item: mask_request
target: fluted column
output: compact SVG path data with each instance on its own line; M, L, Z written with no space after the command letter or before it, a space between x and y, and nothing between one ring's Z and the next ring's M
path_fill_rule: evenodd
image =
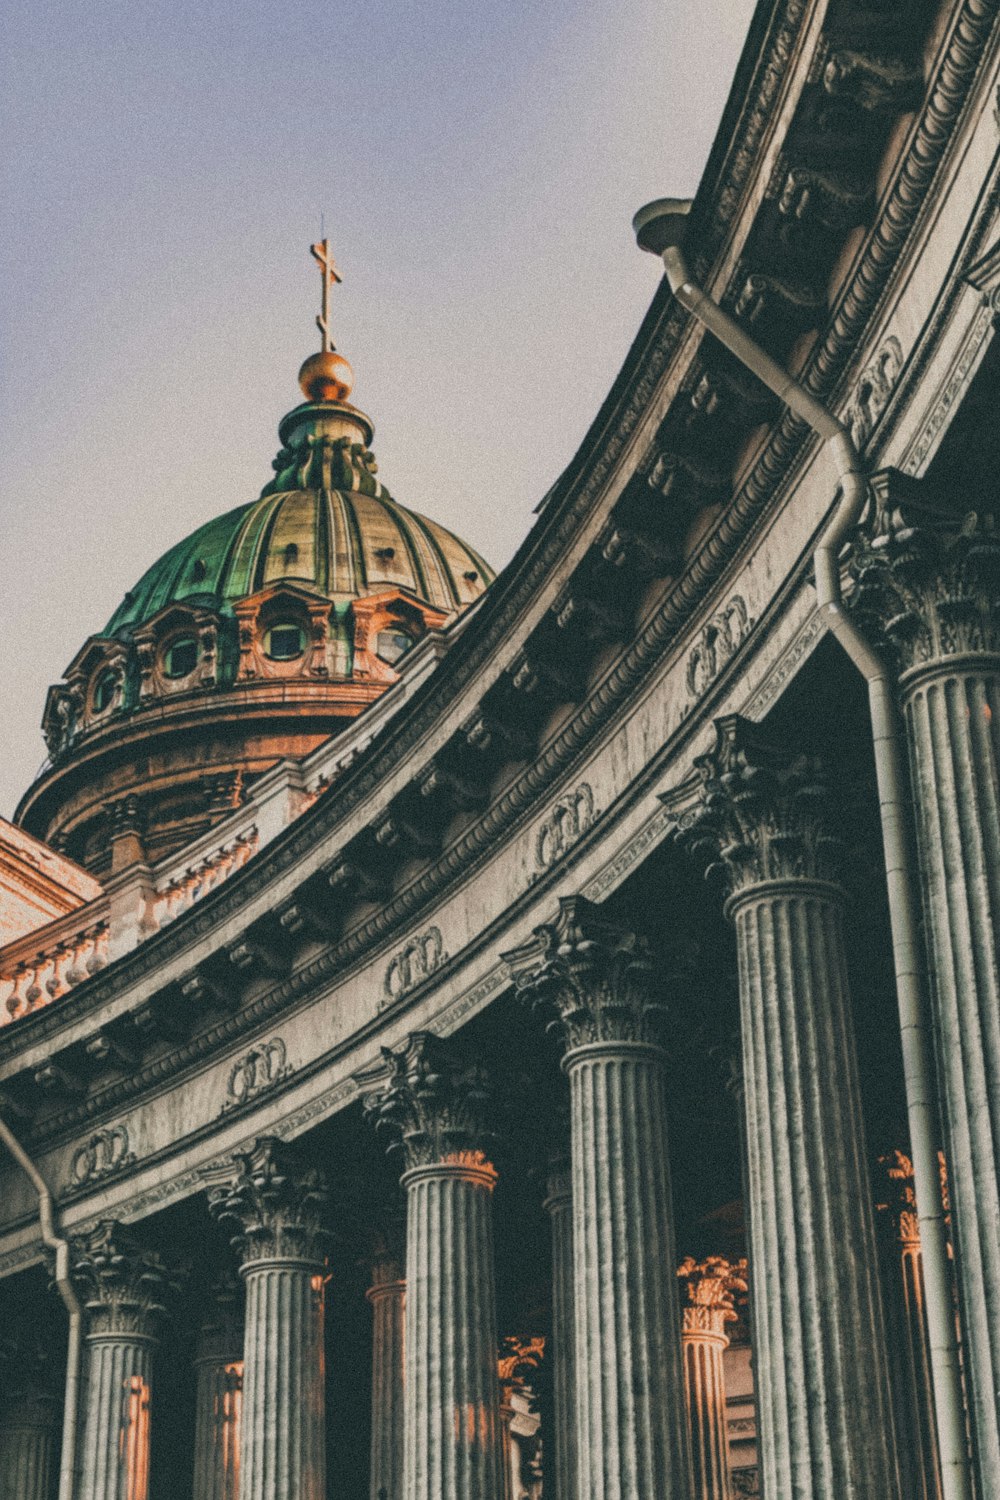
M407 1198L405 1434L404 1500L496 1500L502 1493L492 1221L492 1195L497 1176L484 1151L488 1139L483 1120L484 1080L479 1070L463 1064L450 1047L429 1033L415 1033L398 1053L385 1052L385 1066L366 1078L368 1115L402 1141L406 1169L402 1178Z
M15 1500L53 1500L57 1481L57 1440L61 1413L59 1404L53 1396L31 1385L10 1393L0 1416L0 1495Z
M394 1238L380 1240L371 1260L372 1283L366 1295L373 1312L372 1420L370 1500L402 1500L404 1480L405 1315L406 1285L399 1250Z
M212 1308L199 1330L194 1361L196 1373L196 1397L193 1500L239 1500L239 1451L243 1374L243 1321L239 1288L227 1280L216 1289Z
M100 1224L90 1235L73 1242L73 1274L86 1309L86 1380L79 1488L80 1500L148 1500L153 1359L170 1279L161 1259L148 1250L124 1227L111 1221Z
M691 1444L695 1500L731 1500L723 1354L729 1343L725 1325L737 1318L733 1309L735 1293L746 1291L746 1261L731 1263L720 1257L711 1257L699 1264L689 1256L677 1270L687 1296L682 1311L682 1344L684 1360L685 1388Z
M574 1274L572 1230L572 1184L570 1161L564 1157L551 1162L546 1186L547 1191L543 1206L550 1218L552 1254L552 1309L550 1346L546 1351L551 1373L553 1420L550 1449L544 1456L546 1493L554 1500L577 1500L576 1451L573 1278Z
M298 1151L275 1137L263 1137L249 1153L237 1153L230 1167L213 1170L208 1177L209 1205L218 1220L234 1229L246 1294L239 1456L240 1500L325 1500L325 1366L324 1333L325 1246L328 1236L323 1223L327 1194L319 1171L306 1165Z
M1000 1489L1000 1149L1000 608L1000 542L991 516L942 519L922 509L922 493L893 479L855 551L858 609L881 644L887 638L894 650L910 764L933 1026L952 1207L952 1225L974 1455L982 1495Z
M835 877L836 836L823 776L816 762L766 746L753 726L735 716L718 721L717 749L697 762L702 779L700 812L687 821L691 838L711 848L728 885L727 913L736 925L739 968L752 1285L763 1492L784 1500L895 1500L900 1494L885 1339L850 1009L842 922L843 892Z
M641 940L607 921L596 907L581 898L561 899L558 921L540 928L522 948L504 955L519 990L554 1010L565 1041L563 1065L570 1081L576 1395L577 1481L580 1500L689 1500L691 1481L682 1380L679 1313L673 1274L673 1225L666 1140L665 1057L657 1037L662 1002L652 986L649 957Z
M890 1349L894 1367L901 1466L905 1495L916 1500L938 1500L941 1494L920 1237L911 1161L901 1151L879 1159L884 1176L876 1207L876 1224L882 1248Z

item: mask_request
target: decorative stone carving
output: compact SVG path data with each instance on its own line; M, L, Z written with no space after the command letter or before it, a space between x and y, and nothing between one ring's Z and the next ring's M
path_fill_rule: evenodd
M130 1149L127 1125L121 1124L99 1131L74 1153L71 1164L70 1177L72 1186L79 1186L114 1174L135 1162L135 1154Z
M856 585L851 607L875 639L889 639L900 671L904 673L939 660L963 655L1000 653L1000 537L993 514L959 513L934 503L919 484L889 470L873 482L874 503L869 521L856 540L851 565Z
M90 1335L102 1333L132 1335L149 1340L154 1338L165 1309L165 1299L170 1291L178 1288L180 1277L176 1271L169 1270L159 1256L145 1247L127 1228L113 1221L102 1221L88 1235L72 1241L73 1277L88 1312L88 1331Z
M723 608L712 616L702 628L697 643L689 654L686 679L688 691L692 695L701 696L733 657L749 634L752 624L744 599L739 595L734 595Z
M869 115L896 115L915 107L921 97L924 82L921 67L897 57L873 57L855 50L840 48L830 54L823 71L822 79L824 91L832 97L845 100Z
M889 403L902 369L903 360L902 347L898 339L891 334L858 377L854 395L845 414L845 421L856 447L861 450L871 434Z
M535 858L539 870L547 870L553 867L591 826L595 816L595 802L592 789L586 782L557 801L537 832L535 844Z
M569 1049L595 1042L631 1041L657 1043L664 1006L650 983L652 964L646 941L608 921L599 908L580 896L561 898L557 922L537 928L531 938L519 948L503 955L517 989L534 1003L550 1005Z
M227 1082L227 1095L222 1112L241 1106L273 1088L287 1076L291 1070L287 1062L287 1048L282 1038L276 1037L253 1047L232 1066Z
M382 1008L404 996L438 970L448 959L448 954L444 946L441 931L437 926L433 926L420 936L412 940L390 960L384 975Z
M769 744L752 723L735 714L716 720L717 742L714 751L695 760L701 783L701 806L681 822L681 831L692 846L711 849L716 862L709 868L723 873L732 894L765 881L802 880L830 881L836 878L840 844L828 805L827 779L818 760L804 755L790 754Z
M398 1052L382 1049L383 1063L360 1077L359 1081L368 1087L364 1104L365 1113L377 1129L392 1133L390 1148L401 1145L408 1168L442 1162L481 1159L493 1133L487 1125L490 1096L484 1069L461 1058L448 1043L429 1032L415 1032Z
M328 1195L325 1182L318 1168L305 1164L297 1151L275 1136L260 1137L249 1152L235 1152L231 1162L206 1174L209 1208L218 1221L233 1231L233 1243L239 1247L245 1262L278 1258L322 1263L329 1234L325 1223Z

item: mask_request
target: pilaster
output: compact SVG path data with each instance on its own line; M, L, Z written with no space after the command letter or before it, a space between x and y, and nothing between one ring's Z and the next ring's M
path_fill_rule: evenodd
M383 1051L383 1065L364 1077L367 1115L402 1149L405 1169L401 1179L407 1195L404 1444L404 1500L496 1500L502 1493L492 1219L492 1196L497 1174L487 1157L486 1086L483 1071L464 1062L452 1047L429 1033L415 1033L398 1052Z
M57 1486L58 1435L61 1417L61 1404L54 1391L56 1372L62 1377L61 1361L53 1355L47 1329L34 1331L23 1325L12 1330L5 1319L4 1333L0 1338L0 1495L24 1500L53 1500Z
M577 1476L579 1494L591 1500L687 1500L691 1492L687 1436L683 1402L679 1316L672 1271L673 1232L666 1134L664 1054L658 1040L664 1002L652 983L650 955L642 939L610 922L584 898L563 898L556 923L538 928L530 941L504 956L519 991L552 1015L565 1043L563 1065L570 1083L573 1230Z
M718 721L716 750L696 762L701 778L701 807L684 821L689 841L709 849L728 891L726 909L736 928L739 969L751 1272L763 1492L794 1500L880 1500L900 1494L854 1042L851 1023L842 919L843 893L837 879L838 844L826 780L818 762L764 743L755 727L735 716Z
M86 1390L80 1463L80 1494L87 1500L148 1500L153 1359L168 1292L177 1283L162 1261L122 1225L106 1220L88 1235L72 1243L73 1276L86 1311Z
M305 1161L299 1151L274 1137L262 1137L248 1153L236 1153L230 1164L207 1175L209 1206L216 1218L234 1232L246 1296L239 1454L240 1500L325 1500L325 1268L327 1191L320 1172Z
M961 514L929 499L925 488L891 473L880 477L872 514L854 547L855 611L880 645L887 642L894 660L909 757L934 1037L953 1212L953 1237L975 1460L981 1492L990 1493L1000 1482L1000 1165L1000 812L1000 540L992 514Z

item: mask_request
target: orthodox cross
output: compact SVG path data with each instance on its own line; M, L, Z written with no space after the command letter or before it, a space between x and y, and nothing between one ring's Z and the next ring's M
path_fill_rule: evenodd
M329 333L329 303L330 291L333 283L340 283L342 279L335 266L334 260L329 248L329 242L325 237L321 242L312 244L310 248L312 255L320 267L322 278L322 312L315 320L322 337L322 352L329 352L335 348Z

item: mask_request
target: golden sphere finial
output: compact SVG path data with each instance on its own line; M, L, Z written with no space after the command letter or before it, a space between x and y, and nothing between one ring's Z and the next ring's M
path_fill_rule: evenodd
M308 400L319 402L337 402L347 400L353 388L354 378L353 371L348 361L334 350L316 352L307 358L300 369L298 379L304 394Z

